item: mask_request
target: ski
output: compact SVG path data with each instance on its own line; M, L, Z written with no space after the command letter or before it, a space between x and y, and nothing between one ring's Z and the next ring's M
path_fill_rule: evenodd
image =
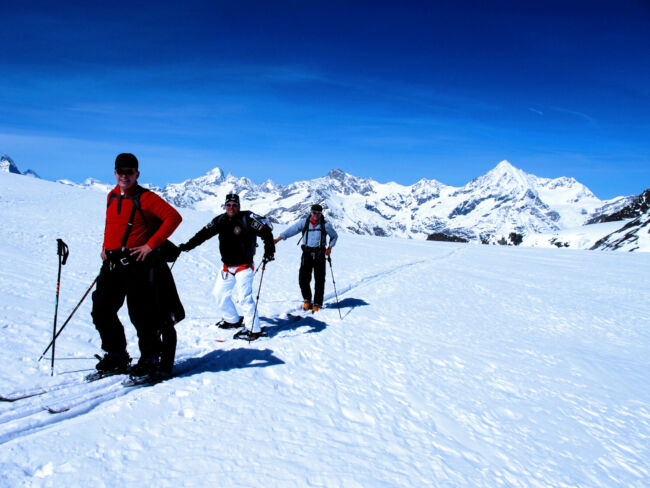
M57 414L66 412L70 410L70 408L68 407L57 408L49 407L44 407L44 408L48 413L53 414Z
M37 396L43 395L49 392L51 390L42 390L38 391L25 394L11 394L8 396L0 396L0 402L15 402L24 399L31 398Z
M94 402L102 403L107 400L120 396L120 391L124 390L123 382L116 378L117 381L90 391L85 391L66 398L55 400L56 403L45 404L42 408L49 413L56 414L67 412L77 407ZM114 374L108 376L119 376Z
M119 388L111 388L105 391L101 391L97 394L88 396L82 396L74 398L69 401L63 401L57 405L49 405L42 408L51 414L58 414L67 412L77 407L93 401L109 399L119 396L118 390L141 387L153 386L174 377L174 374L160 374L155 376L135 377L128 377L119 382L113 384ZM103 379L110 376L117 376L120 374L111 374L102 376Z
M123 381L122 384L124 387L145 386L152 386L165 381L174 377L173 373L165 374L160 373L153 376L149 375L140 377L135 377L131 376Z
M89 374L84 377L84 381L89 383L92 382L97 381L101 379L113 376L120 375L128 374L128 371L118 371L120 372L114 371L109 372L101 371L96 371Z
M216 323L215 326L221 329L235 329L242 328L243 326L243 317L241 317L237 323L233 323L227 322L223 319Z
M264 339L268 339L269 337L268 333L266 332L264 326L260 332L257 338L250 338L249 333L246 329L241 330L233 335L233 339L237 339L246 341L251 342L258 341Z
M79 381L69 381L46 387L37 387L31 390L16 392L6 395L0 395L0 402L15 402L21 400L43 395L55 391L81 384Z
M113 389L108 391L103 391L97 394L90 396L82 396L77 398L73 398L67 401L61 401L57 404L47 405L42 406L44 410L51 414L58 414L67 412L76 407L97 400L101 400L108 397L112 393Z
M0 402L12 403L22 400L44 395L53 392L67 388L97 381L109 377L122 374L128 374L125 372L118 373L114 372L109 373L96 371L85 376L83 381L71 381L53 385L49 387L38 387L34 389L20 392L16 392L5 395L0 395Z

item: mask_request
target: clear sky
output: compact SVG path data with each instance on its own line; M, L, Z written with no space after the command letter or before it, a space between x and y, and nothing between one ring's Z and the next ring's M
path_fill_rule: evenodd
M282 184L319 177L336 167L354 175L410 185L425 177L460 187L505 159L527 172L544 177L573 176L603 199L640 193L650 185L650 0L440 1L295 0L291 1L146 1L110 2L43 1L3 2L0 35L0 153L9 154L23 171L31 167L44 178L82 181L88 176L111 182L113 160L118 152L133 152L140 159L143 182L163 184L201 176L215 166L260 183L268 178Z

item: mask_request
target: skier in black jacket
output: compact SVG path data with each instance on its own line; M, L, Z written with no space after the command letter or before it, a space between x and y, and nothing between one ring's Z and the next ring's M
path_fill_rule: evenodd
M275 246L273 241L272 226L264 218L249 211L240 211L239 195L235 194L227 194L225 204L226 212L216 217L187 242L178 246L180 251L190 251L215 235L219 235L219 245L223 268L217 279L213 292L217 302L217 306L223 320L220 327L225 328L235 328L244 325L244 330L236 334L237 338L252 340L259 338L261 334L259 319L255 312L255 304L252 294L254 271L253 260L256 248L256 236L261 237L264 242L264 261L268 262L274 259Z

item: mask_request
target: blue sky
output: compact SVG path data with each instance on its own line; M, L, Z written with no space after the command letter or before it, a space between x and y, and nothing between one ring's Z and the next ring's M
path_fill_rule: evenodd
M10 155L22 170L33 169L44 178L83 181L87 176L112 181L112 162L118 152L134 152L141 161L141 181L162 184L200 176L216 166L259 183L269 178L282 184L319 177L336 167L358 176L410 185L425 177L460 187L505 159L525 171L543 177L573 176L603 199L640 193L650 185L650 8L649 0L520 2L492 1L202 1L186 0L182 2L14 2L3 5L0 35L0 152Z

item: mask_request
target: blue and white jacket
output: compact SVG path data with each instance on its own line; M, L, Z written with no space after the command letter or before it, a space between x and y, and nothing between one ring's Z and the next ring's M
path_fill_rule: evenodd
M321 243L325 241L321 233L323 232L323 218L314 225L311 221L309 221L307 230L302 237L301 241L301 245L313 248L321 247ZM301 232L305 229L305 220L303 218L289 227L279 235L285 240ZM338 235L330 223L325 220L324 227L325 234L330 237L329 246L333 247L338 239Z

